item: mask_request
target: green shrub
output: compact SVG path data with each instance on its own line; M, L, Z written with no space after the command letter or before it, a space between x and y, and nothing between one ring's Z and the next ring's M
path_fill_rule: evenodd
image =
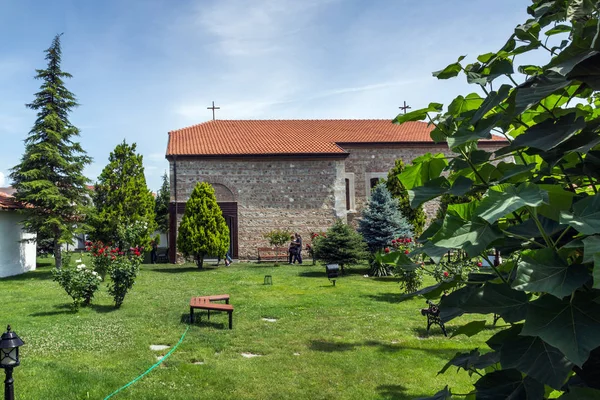
M108 290L113 297L116 308L120 308L127 293L133 286L139 270L139 266L142 261L142 256L139 248L131 248L128 254L116 255L110 264L109 273L111 280Z
M62 269L52 269L53 280L59 283L59 284L73 300L73 307L76 311L81 305L86 306L90 305L95 293L98 289L101 283L102 279L97 272L83 264L79 264L73 268L69 265L63 264Z

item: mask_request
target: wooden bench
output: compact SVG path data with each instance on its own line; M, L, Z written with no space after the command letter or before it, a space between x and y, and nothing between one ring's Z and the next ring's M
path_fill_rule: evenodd
M194 321L194 309L203 309L207 310L208 314L208 319L210 319L210 311L213 310L214 311L227 312L229 317L229 329L232 329L232 314L234 309L232 305L229 304L229 300L230 296L227 294L223 294L221 295L203 296L191 298L190 303L190 323L192 324ZM218 303L214 303L214 301L225 301L227 304Z
M274 248L268 247L257 248L258 252L258 262L269 261L287 261L288 257L288 249L284 247L278 247Z

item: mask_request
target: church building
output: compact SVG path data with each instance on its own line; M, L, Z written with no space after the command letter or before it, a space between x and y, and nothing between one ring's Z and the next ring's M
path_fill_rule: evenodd
M217 199L230 230L231 238L231 252L234 258L249 260L256 259L258 247L269 246L264 234L274 229L284 229L301 234L307 240L311 232L326 231L337 217L349 222L358 217L369 198L371 189L381 178L385 178L397 159L401 159L407 164L425 152L451 154L446 143L434 143L430 137L431 126L423 122L410 122L399 125L393 124L388 120L215 120L170 132L166 156L170 164L171 199L170 208L171 223L169 235L170 259L174 263L177 257L176 242L177 229L185 208L185 204L197 182L208 182L214 187ZM493 150L507 144L500 138L494 137L490 140L478 142L480 147ZM430 216L436 212L430 205L425 209Z

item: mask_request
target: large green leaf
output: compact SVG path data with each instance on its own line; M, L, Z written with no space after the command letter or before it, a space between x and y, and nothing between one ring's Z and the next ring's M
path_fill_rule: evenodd
M442 176L428 181L422 185L408 190L409 201L412 208L417 208L423 203L439 196L449 191L451 186L445 177Z
M436 284L419 290L419 291L407 294L405 294L400 297L400 301L402 301L413 298L417 296L422 296L427 299L431 300L440 298L441 295L449 290L453 289L462 283L456 278L454 279L440 282Z
M407 255L402 252L398 251L394 251L386 254L381 255L381 262L385 264L394 266L407 271L413 271L418 268L420 268L420 265L413 262Z
M448 205L447 212L452 214L464 220L471 220L474 215L477 208L480 202L475 200L468 203L450 204Z
M511 226L506 229L507 232L530 239L541 238L542 234L534 220L529 219L520 224ZM544 232L549 236L551 236L561 231L566 228L566 225L561 225L557 222L551 219L539 216L538 219Z
M564 394L557 399L561 400L600 400L600 390L595 389L586 387L581 387L571 386L569 388L569 392Z
M588 293L576 292L574 298L568 298L561 300L553 296L543 296L529 305L526 320L521 334L528 336L538 336L547 343L559 349L573 363L581 367L588 357L590 352L600 345L600 307L593 303L593 295Z
M492 223L496 221L500 218L525 206L535 207L543 203L548 201L547 193L539 189L535 184L529 183L524 183L516 187L511 184L499 186L488 191L488 195L481 201L475 212L476 215L488 222Z
M483 369L498 363L500 358L500 354L496 352L491 352L481 355L477 348L468 353L463 353L457 352L454 357L445 364L445 366L436 374L439 375L445 373L450 367L455 366L463 369L467 371L473 368L478 369Z
M548 193L548 202L540 205L537 209L538 214L555 221L559 221L561 211L568 211L572 204L575 193L564 189L560 186L556 185L541 184L537 186L542 190Z
M464 97L460 95L454 99L448 107L448 113L454 117L458 117L464 113L478 109L482 104L484 100L478 93L472 93Z
M600 253L596 253L594 256L593 278L593 288L598 289L600 289Z
M427 114L431 112L441 112L443 106L439 103L430 103L428 107L421 109L412 111L408 113L404 114L399 114L392 122L397 124L401 124L405 122L412 121L419 121L423 120L427 118Z
M409 254L410 257L413 257L419 254L425 254L431 258L437 265L440 261L449 251L449 249L440 247L434 245L430 242L426 242L423 246L418 247Z
M469 221L464 220L451 214L447 214L444 220L442 227L430 241L435 245L440 247L465 250L470 255L477 255L481 253L494 241L502 237L502 233L495 227L480 219Z
M465 57L466 56L460 56L457 61L457 62L449 65L442 70L434 72L433 71L433 76L438 78L439 79L447 79L452 78L458 75L458 74L462 69L462 67L460 63Z
M511 146L514 149L522 147L528 147L544 151L548 151L564 142L586 126L584 118L576 118L576 113L570 113L556 120L549 119L538 124L528 129L514 140Z
M594 262L594 256L598 253L600 253L600 236L589 236L583 239L584 253L584 257L583 262L585 263Z
M456 308L462 309L465 313L494 314L499 314L506 322L513 323L524 320L529 302L528 294L514 290L509 285L502 283L500 284L487 282L482 286L471 285L457 290L442 298L440 308L443 312L445 307Z
M522 84L516 89L515 108L516 106L515 112L519 114L537 104L543 99L552 94L560 91L569 85L571 82L561 75L557 73L550 73L544 75L532 77Z
M452 333L451 338L459 335L465 335L468 337L474 336L486 328L486 320L480 320L478 321L472 321L466 324L461 326L456 330Z
M574 228L579 232L587 235L591 235L600 233L600 194L596 194L595 196L589 196L579 201L573 205L573 213L569 213L564 211L560 212L560 222L569 225Z
M515 338L505 341L500 350L500 362L503 369L513 368L534 378L540 382L559 390L563 385L573 366L573 364L556 348L546 343L538 337L524 336L518 336Z
M504 101L508 96L512 87L509 85L502 85L497 92L493 90L486 98L472 118L470 123L474 124L484 117L488 113Z
M398 177L406 189L409 190L415 187L421 186L428 181L439 177L444 168L448 165L448 163L444 155L441 153L434 155L427 153L425 155L415 158L411 165L407 166L404 170Z
M508 369L488 373L478 380L474 385L477 391L476 400L500 400L515 399L532 400L543 399L545 391L544 385L529 377L523 377L521 373L514 369Z
M570 264L565 261L551 249L543 249L539 250L532 250L524 252L521 259L518 264L517 274L512 286L516 290L535 292L546 292L552 294L558 298L562 298L571 294L589 280L589 273L584 265Z
M576 65L567 76L568 79L578 80L586 84L591 88L595 90L600 90L600 52L595 51L590 56Z

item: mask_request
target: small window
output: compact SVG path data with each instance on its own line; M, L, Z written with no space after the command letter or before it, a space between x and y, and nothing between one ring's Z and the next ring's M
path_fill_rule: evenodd
M383 179L387 179L387 172L366 172L365 175L365 196L366 200L369 200L371 196L371 192L374 187Z
M354 212L355 208L355 180L354 173L345 173L345 201L346 211L350 212Z
M373 189L376 187L380 180L380 178L371 178L370 181L370 188Z

